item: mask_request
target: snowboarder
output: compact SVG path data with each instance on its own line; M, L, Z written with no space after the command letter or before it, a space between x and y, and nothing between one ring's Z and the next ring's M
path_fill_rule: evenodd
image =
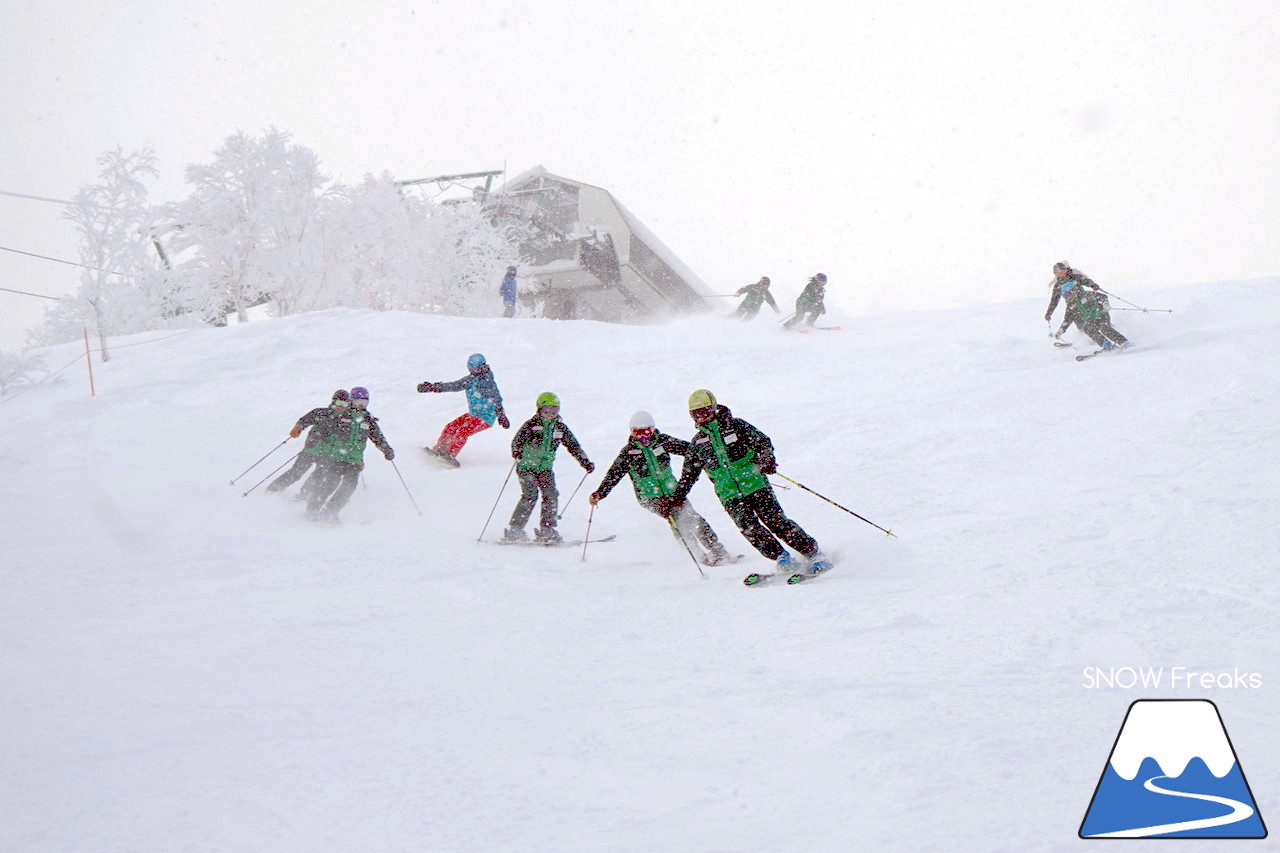
M1133 344L1112 326L1109 311L1109 301L1098 285L1086 275L1071 268L1066 261L1054 263L1054 289L1046 316L1046 322L1050 319L1060 297L1065 301L1064 321L1058 332L1057 337L1073 322L1103 350L1126 349Z
M739 318L746 322L754 319L766 301L776 313L780 313L778 306L769 289L771 284L770 279L765 275L757 283L744 286L737 291L735 295L745 295L745 297L731 317Z
M796 310L792 317L784 323L784 327L789 329L803 321L806 326L813 326L818 316L826 313L824 301L827 278L825 274L819 273L810 279L803 291L796 301Z
M564 541L556 529L559 496L553 470L556 451L562 442L589 475L595 469L569 428L559 417L560 399L552 392L545 392L536 397L536 414L520 426L512 441L511 450L515 459L521 490L521 497L504 532L504 538L509 541L528 541L524 529L541 491L541 526L534 532L537 542L549 545Z
M353 388L350 395L353 401L363 401L363 405L356 405L338 412L324 424L324 432L313 448L307 452L317 455L317 472L312 477L317 481L310 489L306 517L310 520L331 524L338 524L338 514L353 494L364 466L363 454L367 443L371 440L389 462L394 459L394 451L387 442L375 418L367 411L368 391L363 388Z
M517 284L516 279L517 267L509 266L503 279L499 291L504 307L504 318L511 318L515 316L517 300Z
M502 398L492 371L483 354L473 353L467 360L468 375L452 382L438 383L424 381L417 386L418 393L466 391L468 411L445 426L434 446L424 449L457 468L460 464L456 458L465 445L469 437L492 426L496 420L503 429L510 429L510 423L504 410Z
M308 430L303 449L296 457L293 465L268 485L266 491L270 493L275 493L283 490L299 480L317 461L316 455L307 451L314 447L324 433L323 424L338 412L346 410L350 404L350 398L346 389L339 389L332 394L330 406L316 408L303 415L289 431L289 438L298 438L304 430ZM303 500L308 496L305 485L303 490L296 496L294 500Z
M690 415L697 427L676 488L663 507L668 513L686 499L702 471L706 470L721 503L743 535L760 554L776 562L779 572L793 573L797 572L797 560L781 543L785 543L809 560L809 572L816 573L829 569L830 563L814 539L784 513L766 476L777 471L777 465L771 440L753 425L733 416L729 408L719 404L710 390L697 389L688 398Z
M657 431L653 416L646 411L638 411L630 419L630 438L607 471L598 488L590 495L589 500L593 506L605 498L624 476L629 476L637 499L642 507L657 514L673 518L675 522L674 534L688 545L697 539L705 553L700 558L704 565L715 566L732 559L708 523L687 500L669 509L661 502L675 491L677 480L671 469L671 454L685 456L690 448L687 442Z

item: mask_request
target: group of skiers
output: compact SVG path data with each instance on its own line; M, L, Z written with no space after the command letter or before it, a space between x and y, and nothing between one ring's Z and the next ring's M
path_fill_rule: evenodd
M826 312L825 303L825 291L827 276L823 273L818 273L811 277L795 303L795 311L783 324L787 330L800 323L809 326L813 326L818 317ZM771 291L771 279L764 275L758 282L741 287L734 295L744 297L738 308L729 316L746 321L754 319L759 312L763 304L767 303L777 313L781 313Z
M736 416L708 390L698 389L689 397L689 411L696 431L689 441L658 431L652 415L642 411L631 416L628 439L588 500L594 508L625 477L629 477L640 506L668 520L674 535L706 566L735 561L704 517L694 509L688 495L704 470L709 476L719 501L748 542L783 571L820 573L831 565L814 539L784 513L767 477L778 469L772 443L762 431ZM355 490L367 442L373 442L390 462L395 454L368 408L367 388L335 391L329 406L306 412L289 431L293 439L310 430L293 466L269 485L268 492L278 492L298 481L312 466L316 468L297 497L307 501L307 519L332 524ZM564 542L557 529L559 497L553 466L562 445L589 475L596 469L560 412L560 398L545 391L536 397L534 414L516 429L510 447L521 493L502 536L507 542L530 543L525 528L541 498L539 521L531 544L554 545ZM493 371L482 353L467 358L468 375L451 382L424 381L416 387L420 393L465 391L469 410L446 425L435 444L423 450L454 468L469 437L498 423L504 430L511 427ZM678 478L673 468L673 454L685 459Z
M1064 318L1053 338L1058 342L1063 334L1073 323L1103 351L1115 350L1123 351L1133 344L1112 326L1109 299L1096 282L1083 273L1072 268L1068 262L1060 261L1053 265L1054 280L1050 284L1050 300L1044 319L1049 322L1060 300L1065 303Z

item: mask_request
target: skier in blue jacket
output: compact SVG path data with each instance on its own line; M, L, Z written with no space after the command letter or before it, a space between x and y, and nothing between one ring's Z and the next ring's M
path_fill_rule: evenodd
M517 289L516 274L517 270L515 266L509 266L500 286L499 292L504 305L504 317L511 318L515 315L517 299Z
M468 375L455 381L442 383L422 382L417 387L418 393L465 391L468 403L468 411L446 425L435 445L424 449L457 468L460 464L456 458L470 436L491 427L496 420L504 430L510 428L510 423L504 411L502 397L492 372L483 354L476 353L467 358Z

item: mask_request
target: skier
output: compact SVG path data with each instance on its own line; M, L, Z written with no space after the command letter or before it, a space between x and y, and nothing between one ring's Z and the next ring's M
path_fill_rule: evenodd
M1072 321L1102 350L1127 349L1133 344L1112 326L1109 313L1109 301L1098 285L1086 275L1072 268L1064 261L1053 264L1055 290L1045 317L1049 320L1060 296L1065 302L1064 322L1059 331L1059 336Z
M797 572L797 560L779 541L784 542L809 560L809 572L816 574L830 568L830 563L814 539L784 513L767 478L778 469L771 440L753 425L732 415L728 407L719 404L710 390L697 389L689 397L690 414L698 430L691 442L679 482L663 507L668 513L686 499L701 472L705 469L723 506L743 535L760 554L776 562L779 573Z
M810 279L803 291L796 301L796 310L793 316L785 322L784 327L789 329L802 321L808 326L813 326L818 316L826 313L824 301L827 278L825 274L819 273Z
M310 492L306 514L308 520L331 524L339 523L338 514L354 493L360 474L364 467L363 455L367 442L372 441L389 461L394 459L394 451L387 442L375 418L367 410L368 390L358 387L351 390L351 400L364 402L340 411L325 424L324 433L310 452L317 456L317 472L312 476L316 481Z
M637 499L642 507L657 514L673 518L675 522L674 534L688 544L696 538L706 553L699 558L704 565L712 566L731 561L731 557L707 522L687 500L669 509L662 501L675 491L677 480L672 471L670 453L685 456L690 449L687 442L657 431L652 414L639 410L630 419L630 439L617 456L589 501L593 506L605 498L624 476L629 476Z
M517 297L517 284L516 279L517 267L509 266L503 279L499 291L504 307L504 318L511 318L515 316Z
M268 485L266 491L271 494L281 491L299 480L317 461L316 455L310 451L324 434L323 424L338 412L346 410L350 404L350 398L346 389L338 389L332 396L330 406L316 408L303 415L289 431L289 438L298 438L304 429L309 429L304 444L303 451L299 452L292 466ZM308 496L305 484L303 489L294 500L303 500Z
M522 493L504 533L505 540L519 542L529 541L524 529L541 491L541 526L535 532L536 541L545 545L553 545L563 541L556 528L559 495L553 470L556 451L562 442L589 475L595 469L569 428L559 417L560 399L552 392L544 392L536 398L536 413L517 430L511 445L512 454L515 459Z
M424 381L417 386L418 393L465 391L468 403L468 411L445 426L435 445L424 449L451 465L459 467L457 456L465 445L469 437L492 426L496 420L503 429L510 429L510 423L504 410L502 398L491 369L482 353L473 353L467 360L468 375L452 382L438 383Z
M745 321L749 321L755 318L764 303L768 303L776 313L780 313L778 306L769 289L771 284L770 279L765 275L757 283L744 286L737 291L735 295L745 295L745 297L731 317L739 318Z

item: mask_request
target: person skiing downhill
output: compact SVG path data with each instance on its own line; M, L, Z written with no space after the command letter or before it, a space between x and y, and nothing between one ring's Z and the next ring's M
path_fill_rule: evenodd
M1103 350L1126 349L1133 344L1112 326L1109 313L1109 300L1098 284L1086 275L1071 268L1067 262L1061 261L1053 265L1054 280L1050 303L1044 318L1049 321L1060 297L1065 302L1064 320L1055 337L1059 337L1071 323L1075 323L1089 338Z
M767 478L777 467L773 446L768 436L749 423L734 416L728 407L720 404L709 390L697 389L689 396L689 412L697 428L686 456L681 477L673 493L664 500L663 509L668 514L686 499L702 471L706 470L721 504L747 540L761 555L776 562L778 572L793 573L797 571L797 560L782 542L809 560L809 571L815 574L827 570L831 564L812 537L783 511Z
M338 514L354 493L360 473L364 467L363 455L367 443L371 440L389 462L394 459L394 451L386 440L374 417L366 411L370 393L364 388L359 387L351 389L352 408L339 411L324 424L324 433L309 452L317 455L317 470L313 477L317 481L310 489L306 517L310 520L331 524L338 524Z
M696 540L705 552L699 559L705 565L712 566L731 561L731 557L705 519L693 507L688 499L669 509L662 504L675 490L678 481L671 469L671 454L685 456L690 448L687 442L658 431L652 415L640 410L631 416L629 441L621 450L607 471L599 486L588 498L593 507L606 497L624 476L629 476L638 502L644 508L659 515L668 516L675 521L673 533L688 545Z
M515 316L517 300L517 282L516 278L517 270L516 266L509 266L499 288L499 293L504 306L504 318L511 318Z
M737 291L735 295L746 295L736 310L729 316L749 321L755 318L764 303L767 302L776 313L780 313L778 306L769 289L771 285L770 279L765 275L757 283L744 286Z
M308 430L303 449L296 457L292 466L268 485L266 489L266 493L275 493L283 490L299 480L317 461L317 456L313 453L308 452L321 438L324 433L322 425L338 412L346 410L350 404L350 396L344 388L335 391L328 406L313 409L301 417L289 431L289 438L298 438L304 430ZM294 500L302 500L307 498L306 486Z
M511 443L511 451L515 461L522 493L504 533L504 540L518 542L529 541L524 529L541 492L541 525L535 532L535 540L542 544L553 545L563 541L556 527L559 495L553 469L556 451L562 443L589 475L595 468L567 425L559 417L560 399L552 392L544 392L536 398L536 414L519 427Z
M496 420L503 429L510 429L510 423L504 410L502 397L491 369L482 353L474 353L467 360L468 375L452 382L436 383L425 381L416 386L419 393L466 391L468 411L445 426L434 446L424 449L457 468L460 464L456 457L464 447L469 437L491 427Z
M824 301L827 278L824 273L818 273L810 279L803 291L796 301L796 309L794 315L784 323L784 327L789 329L803 321L806 326L813 326L818 316L826 313Z

